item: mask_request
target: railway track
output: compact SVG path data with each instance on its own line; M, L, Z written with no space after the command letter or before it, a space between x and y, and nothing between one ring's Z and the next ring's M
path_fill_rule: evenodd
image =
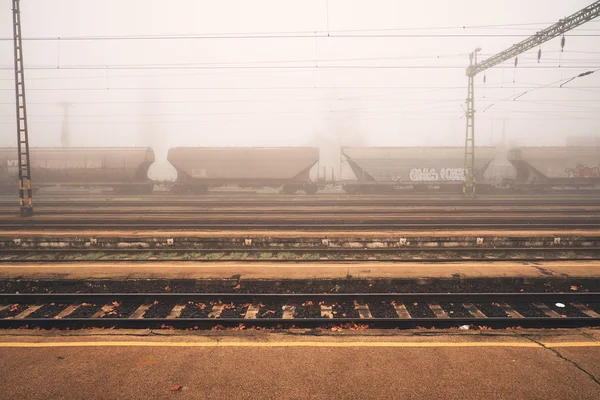
M382 196L353 199L346 197L311 199L300 197L288 198L281 196L274 198L266 196L248 199L209 197L205 198L157 200L142 198L130 198L106 199L102 201L51 200L47 199L36 202L36 213L34 217L25 219L18 217L14 202L0 199L0 229L68 229L72 230L93 228L108 229L150 229L217 230L221 229L282 230L296 229L303 230L345 230L368 229L374 230L397 229L409 230L422 229L555 229L559 228L576 229L600 229L600 202L596 197L554 198L487 198L483 199L443 198L428 199L423 197L406 199L390 198Z
M321 206L325 205L348 206L394 206L473 206L540 206L563 205L600 206L598 194L591 196L570 196L562 197L542 196L530 198L506 197L465 198L451 195L437 198L419 197L403 197L399 198L386 196L366 197L333 196L321 197L268 197L238 198L227 196L214 196L187 198L179 196L170 198L126 197L107 197L99 199L92 197L75 198L71 197L59 198L36 198L35 205L43 207L74 207L72 208L109 206L116 207L138 206L171 207L226 207L249 206L271 207L292 206ZM13 208L19 205L16 198L0 198L0 207Z
M118 260L182 262L186 261L225 262L235 261L254 262L274 261L283 262L294 262L367 261L446 262L453 261L514 261L533 262L537 261L600 260L600 247L449 247L415 248L405 247L399 248L291 248L284 249L256 248L161 248L154 249L132 248L127 249L111 248L70 248L22 249L8 248L2 249L2 257L0 263L13 262L17 260L21 263L52 262L56 263L78 261L108 262L113 263Z
M225 223L209 222L200 220L190 221L169 221L159 222L150 220L125 221L118 219L102 219L98 220L82 219L70 221L65 219L52 221L18 220L9 222L0 219L0 230L21 230L25 232L31 229L53 229L76 230L102 229L111 230L146 230L150 229L157 230L173 229L182 230L202 230L207 231L216 230L288 231L292 229L302 231L321 231L325 229L330 231L373 230L431 230L454 229L458 230L471 229L523 230L544 229L600 229L600 218L586 219L575 221L569 218L551 219L543 219L539 221L528 221L522 218L494 220L484 219L476 220L470 219L458 220L446 223L440 223L434 220L423 222L407 222L399 220L376 223L370 223L368 218L361 222L315 220L307 221L289 221L279 219L263 222L242 221Z
M122 328L194 328L235 327L314 328L348 324L378 328L405 328L428 327L444 328L468 325L496 328L511 327L543 327L547 328L593 326L600 326L600 293L468 293L464 294L430 293L270 294L214 293L130 293L72 294L0 294L0 328L34 327L47 328L115 327Z

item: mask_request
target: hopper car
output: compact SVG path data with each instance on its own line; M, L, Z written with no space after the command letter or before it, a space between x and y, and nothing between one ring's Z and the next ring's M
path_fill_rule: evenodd
M176 147L169 150L167 160L177 171L177 178L173 191L180 193L203 193L212 188L232 185L242 188L278 188L287 194L292 194L302 190L309 194L317 193L318 187L310 178L309 172L319 161L319 148L305 147L236 148L184 147Z
M30 163L32 178L32 184L34 188L54 187L81 187L85 188L102 187L111 187L115 192L137 194L152 193L153 183L148 177L149 166L156 160L152 148L75 148L42 148L30 147ZM17 148L0 148L0 191L6 194L15 193L18 176Z
M508 158L515 167L517 175L516 189L535 190L545 189L553 187L573 188L577 189L595 187L600 187L600 147L516 147L509 151Z
M341 150L344 157L354 173L356 180L344 182L342 186L347 193L382 193L400 190L425 191L432 190L456 192L461 192L465 180L464 165L464 147L346 147ZM495 147L481 147L476 149L475 168L475 175L478 191L484 191L488 190L509 189L513 185L515 177L514 169L509 161Z

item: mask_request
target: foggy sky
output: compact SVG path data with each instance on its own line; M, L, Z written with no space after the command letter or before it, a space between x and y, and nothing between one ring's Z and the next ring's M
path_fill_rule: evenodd
M25 40L24 51L31 146L60 146L65 104L69 104L69 141L72 146L152 146L160 153L173 145L247 146L320 145L327 143L347 145L463 145L465 126L462 107L466 96L468 53L481 46L480 61L590 4L593 0L507 0L401 1L387 0L219 1L181 0L22 0L23 37L96 37L91 40ZM600 36L577 37L573 35L600 35L600 22L593 21L567 34L565 52L560 54L560 38L542 45L542 61L537 65L537 49L520 56L516 70L513 59L486 72L486 85L482 74L476 78L477 144L497 144L505 127L507 141L527 144L563 145L567 135L600 135L600 71L557 88L567 78L600 67ZM0 146L16 145L11 0L0 1ZM239 37L156 40L99 40L98 36L164 35L235 35ZM511 97L553 81L551 87L532 91L513 102ZM520 35L496 37L431 37L437 35ZM428 35L424 37L381 37L381 35ZM469 26L502 25L495 28L469 28ZM251 34L286 37L243 37ZM161 69L130 69L136 65ZM467 29L438 29L463 26ZM72 67L93 67L97 69L76 69ZM175 64L185 69L167 68Z

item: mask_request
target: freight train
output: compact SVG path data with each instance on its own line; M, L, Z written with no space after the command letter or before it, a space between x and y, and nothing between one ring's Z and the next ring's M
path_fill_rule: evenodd
M172 192L200 194L217 187L232 186L243 188L279 188L282 192L290 194L300 191L313 195L321 188L338 185L347 193L385 193L401 191L461 191L464 179L464 147L346 147L341 149L341 156L351 168L355 179L331 182L311 178L311 172L319 162L319 149L310 147L239 148L177 147L169 150L167 160L177 171L177 179L170 185ZM476 149L475 174L478 191L536 191L554 187L577 188L600 187L600 147L515 147L507 151L494 147L480 147ZM151 193L155 182L148 178L148 170L156 159L151 148L31 148L31 167L34 187L110 187L116 192L138 194ZM0 148L0 193L14 193L18 167L16 148Z
M33 185L35 189L50 187L111 187L115 192L137 194L151 193L153 189L153 182L148 177L148 170L155 160L154 152L148 148L37 148L31 147L30 152L30 165ZM14 193L18 175L18 157L16 148L0 148L0 193Z

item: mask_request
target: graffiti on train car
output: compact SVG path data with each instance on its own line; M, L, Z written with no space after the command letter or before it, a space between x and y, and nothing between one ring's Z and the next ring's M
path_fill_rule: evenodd
M575 168L568 168L565 170L568 178L596 178L600 177L600 167L589 167L582 164L578 164Z
M194 169L193 167L192 172L192 177L195 178L208 178L207 170L205 169Z
M465 180L463 168L441 168L439 175L435 168L412 168L409 175L411 181L427 182L434 181L463 181Z

